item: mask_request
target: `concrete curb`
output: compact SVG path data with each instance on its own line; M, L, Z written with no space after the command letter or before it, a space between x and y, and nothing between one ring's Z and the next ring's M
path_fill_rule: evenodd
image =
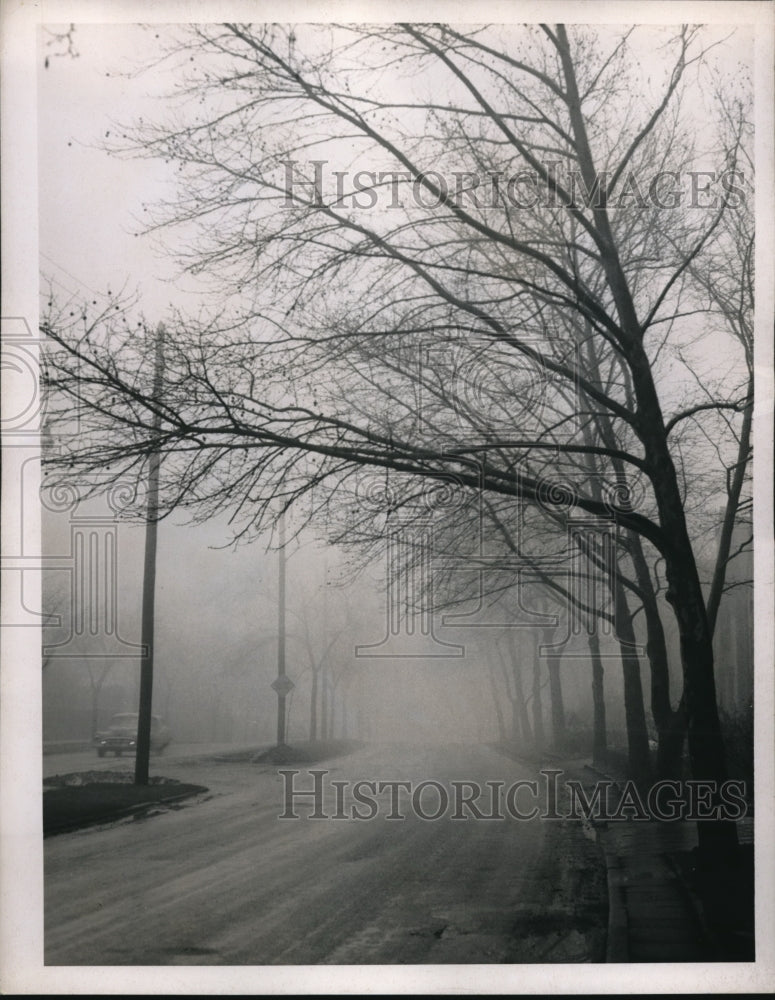
M609 913L606 950L606 963L629 963L629 920L625 893L626 877L620 857L609 850L606 843L606 825L596 825L596 835L598 844L604 855L606 864ZM621 782L590 763L585 763L583 768L593 776L611 781L616 788L621 788Z

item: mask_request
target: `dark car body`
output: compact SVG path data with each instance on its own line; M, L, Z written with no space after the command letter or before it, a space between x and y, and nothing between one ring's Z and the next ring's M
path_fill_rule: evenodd
M103 757L107 752L112 752L117 756L121 756L123 752L136 753L138 722L138 713L121 713L114 716L106 730L98 732L93 739L99 757ZM168 728L162 719L157 716L152 716L150 747L153 752L161 752L170 743L170 736Z

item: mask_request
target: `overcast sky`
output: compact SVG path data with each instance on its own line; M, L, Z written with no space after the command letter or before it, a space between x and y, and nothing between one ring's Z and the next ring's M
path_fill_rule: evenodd
M115 292L126 282L141 289L143 306L150 321L171 302L181 305L186 296L169 283L175 272L171 262L152 252L152 239L136 235L142 226L142 203L165 195L173 172L160 162L119 160L98 147L116 131L114 122L159 112L164 75L149 72L140 79L128 79L125 74L137 66L139 54L148 55L156 34L133 25L78 25L73 37L77 58L54 55L64 49L45 28L42 32L39 83L39 191L41 271L55 278L61 291Z
M192 278L170 282L177 275L173 261L155 252L152 238L137 235L143 225L143 205L171 193L175 169L158 161L117 159L98 147L116 137L116 122L129 124L141 115L147 119L164 116L164 96L174 82L165 65L131 77L141 63L152 65L166 34L165 26L78 24L72 39L76 57L66 56L66 43L53 37L59 28L41 30L39 68L39 121L40 243L42 271L56 279L61 290L103 292L110 286L114 292L128 280L130 288L140 286L145 314L151 320L170 304L191 304ZM751 63L751 29L726 26L706 29L708 39L720 42L711 59L730 71ZM642 70L644 92L662 83L656 72L651 82L650 47L666 39L657 28L638 31L630 44ZM689 99L694 114L701 116L705 106L703 87L696 87Z

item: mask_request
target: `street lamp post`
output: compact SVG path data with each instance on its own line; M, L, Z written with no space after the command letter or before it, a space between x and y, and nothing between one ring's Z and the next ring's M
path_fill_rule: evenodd
M278 585L278 674L272 686L278 697L277 732L277 745L283 747L286 743L286 699L288 695L294 688L293 682L287 677L285 666L285 650L286 628L285 620L286 582L285 524L284 513L279 516L278 529L279 538Z

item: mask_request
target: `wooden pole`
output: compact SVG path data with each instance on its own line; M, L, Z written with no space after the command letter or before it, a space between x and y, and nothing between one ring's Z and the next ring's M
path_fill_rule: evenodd
M149 461L142 606L141 642L142 648L135 779L135 785L148 785L149 769L152 706L154 650L155 593L159 478L161 455L158 447L154 444ZM164 366L163 355L164 326L157 327L153 398L154 402L160 401ZM161 418L157 412L153 421L154 439L160 427Z
M286 675L285 663L286 615L285 601L286 597L286 583L285 522L284 513L280 515L278 527L279 535L278 590L278 684L277 688L278 702L277 731L277 746L283 746L286 741L286 692L284 686Z

